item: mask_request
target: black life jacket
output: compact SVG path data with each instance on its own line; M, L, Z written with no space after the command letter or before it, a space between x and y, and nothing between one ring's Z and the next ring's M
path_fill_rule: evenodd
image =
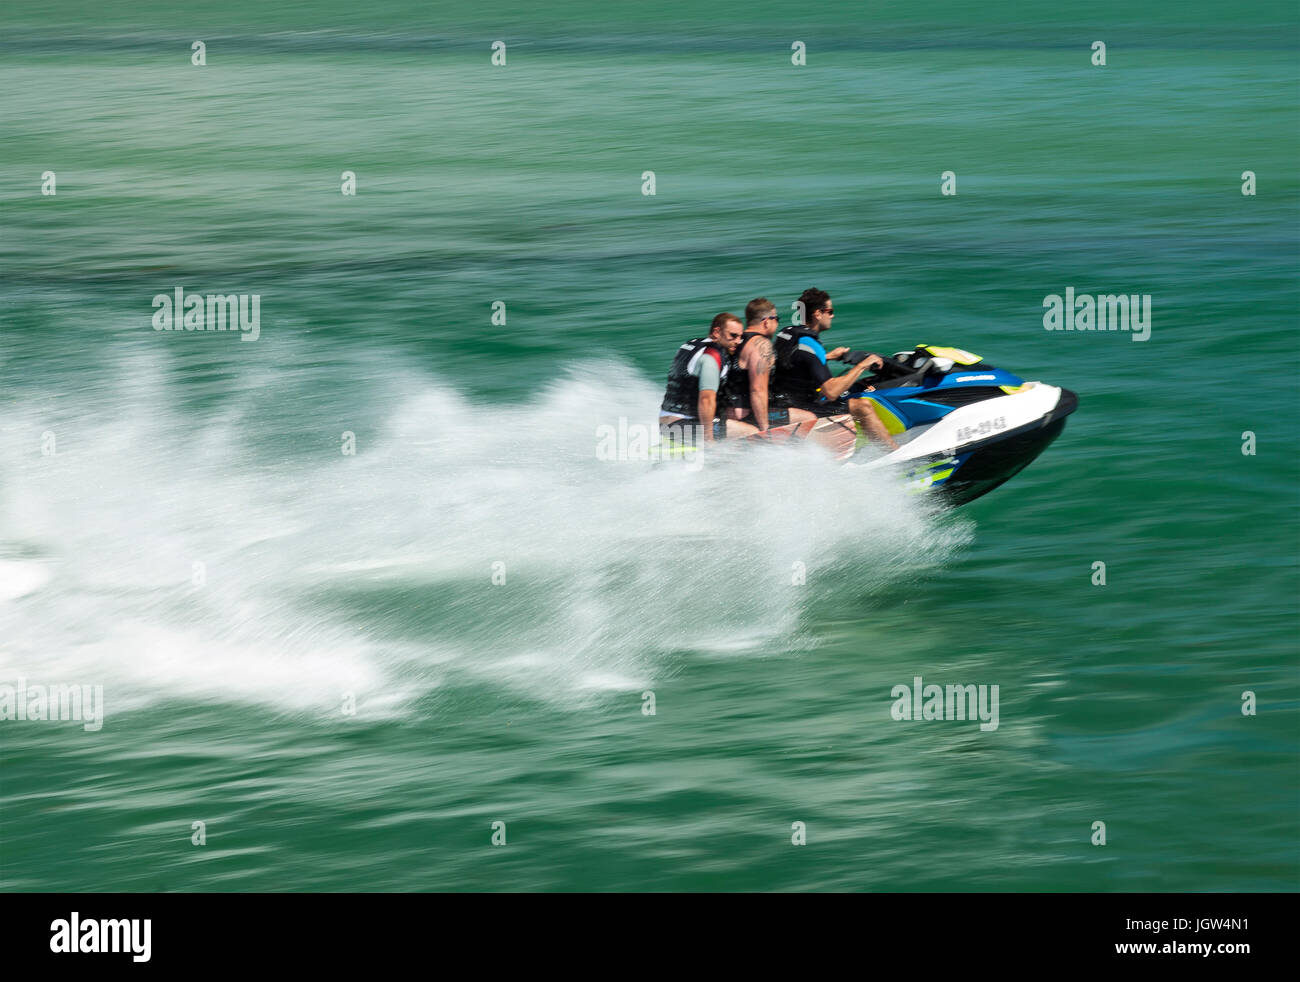
M683 344L678 350L669 372L666 391L661 406L661 413L673 413L695 418L698 411L699 385L698 375L691 373L690 369L695 367L697 359L710 356L706 353L711 349L719 355L721 360L719 392L725 389L731 361L724 348L711 339L694 339Z
M806 337L818 341L818 334L803 326L793 326L782 329L773 339L776 358L770 389L784 399L793 399L800 403L812 400L819 383L814 379L799 371L794 362L801 340Z
M730 408L751 408L749 371L741 367L741 353L752 338L764 336L762 332L746 331L742 336L742 340L732 356L733 364L728 375L724 393L725 405Z

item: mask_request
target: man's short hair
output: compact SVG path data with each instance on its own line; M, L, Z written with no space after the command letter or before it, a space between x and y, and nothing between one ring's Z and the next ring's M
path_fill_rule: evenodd
M824 291L816 288L808 288L800 295L799 301L803 306L803 310L805 317L805 323L811 323L812 319L810 315L815 311L825 307L830 301L830 295Z
M745 311L746 325L753 325L776 313L776 306L763 296L752 300L746 305Z
M710 329L710 333L721 328L729 321L735 321L742 324L741 319L732 313L728 312L723 312L718 314L713 318Z

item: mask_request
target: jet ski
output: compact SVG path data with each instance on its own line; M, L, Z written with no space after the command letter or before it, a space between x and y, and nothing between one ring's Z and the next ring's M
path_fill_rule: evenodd
M807 438L837 448L847 465L873 469L901 467L915 488L938 491L949 504L958 505L977 499L1018 474L1061 434L1067 417L1077 409L1078 397L1070 390L1022 378L984 362L981 357L958 348L918 345L913 351L896 353L871 375L854 387L854 394L870 401L899 448L881 456L879 445L857 440L851 416L830 416L794 428L787 438ZM866 352L851 352L843 359L853 365L867 356Z

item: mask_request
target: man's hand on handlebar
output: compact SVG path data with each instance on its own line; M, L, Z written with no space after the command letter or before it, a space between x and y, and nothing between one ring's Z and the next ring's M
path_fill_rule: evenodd
M855 367L859 367L863 370L880 368L883 364L881 356L868 352L856 350L836 349L836 353L843 351L842 360L847 364Z

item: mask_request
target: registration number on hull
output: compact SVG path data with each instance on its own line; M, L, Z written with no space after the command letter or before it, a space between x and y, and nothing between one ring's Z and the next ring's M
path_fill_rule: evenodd
M962 441L990 435L1007 428L1005 417L998 417L993 419L985 420L976 425L966 426L958 428L956 432L956 440Z

